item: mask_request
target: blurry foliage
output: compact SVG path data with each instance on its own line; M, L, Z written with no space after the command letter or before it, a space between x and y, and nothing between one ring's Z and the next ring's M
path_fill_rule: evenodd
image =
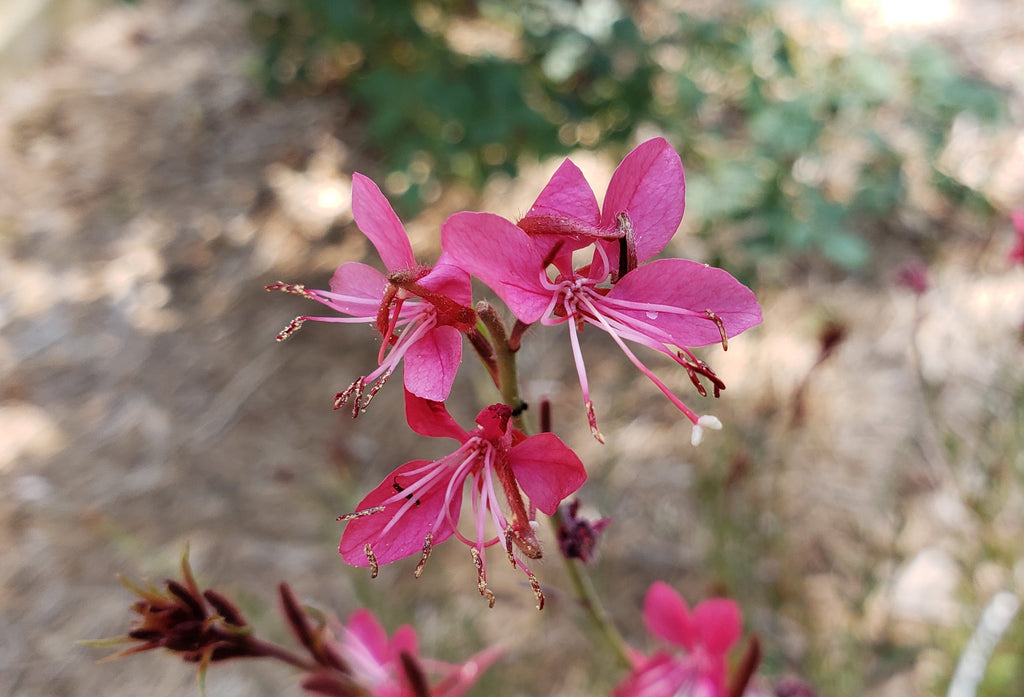
M1004 112L1004 98L995 87L966 76L943 49L924 44L880 54L870 51L856 25L828 0L733 2L680 11L658 2L602 0L407 2L403 0L245 0L252 5L252 27L262 47L262 80L271 94L299 88L342 90L364 121L370 148L390 174L387 189L407 213L439 196L442 184L455 178L479 186L494 172L514 174L520 155L549 156L580 147L623 147L639 126L649 125L664 133L679 147L688 171L689 216L731 268L752 266L768 255L818 252L844 269L860 268L869 259L871 237L900 231L900 210L908 205L907 157L923 158L924 186L950 205L968 202L984 212L988 207L982 196L935 167L936 157L947 142L954 119L967 111L981 121L996 119Z

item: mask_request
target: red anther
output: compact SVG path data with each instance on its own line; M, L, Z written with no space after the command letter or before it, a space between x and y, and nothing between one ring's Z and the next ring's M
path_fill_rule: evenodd
M617 274L612 280L614 283L638 266L635 238L632 224L627 212L620 212L616 217L616 230L620 232L619 241L619 256Z
M284 341L301 328L308 317L302 316L298 316L291 321L283 330L276 335L276 340L279 342Z
M309 299L316 299L302 284L288 284L281 281L265 286L265 290L270 291L281 291L286 293L293 294Z

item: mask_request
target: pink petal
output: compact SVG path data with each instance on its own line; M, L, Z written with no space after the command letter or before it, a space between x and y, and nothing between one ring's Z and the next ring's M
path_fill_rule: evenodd
M578 456L556 436L550 433L543 433L532 436L512 447L510 453L511 467L518 483L533 505L548 515L552 515L563 500L578 489L586 479L586 471Z
M676 314L664 311L639 309L622 309L625 313L639 320L656 326L671 335L673 344L681 347L701 346L719 342L721 338L718 326L706 317L705 310L711 310L722 320L728 336L733 336L760 323L762 318L760 307L752 291L723 270L684 259L660 259L641 266L626 274L609 292L607 298L690 310L695 314Z
M643 615L645 624L652 635L679 646L689 649L694 647L695 630L687 604L679 594L666 583L659 581L652 584L645 597Z
M368 609L359 609L354 612L345 626L348 633L348 640L357 642L370 653L378 666L386 664L389 658L387 634L385 630Z
M417 396L406 390L405 395L405 406L407 422L414 432L429 437L447 437L455 439L461 442L465 442L469 436L450 415L443 402L428 400Z
M516 224L528 233L537 247L542 258L548 258L557 245L559 262L571 268L571 255L573 251L593 243L595 235L599 235L600 212L595 195L578 167L567 158L554 174L528 213Z
M678 229L684 210L685 183L683 167L678 154L664 138L655 138L641 144L625 157L613 174L603 204L601 222L602 227L615 229L617 214L627 212L634 231L638 261L642 262L652 257L662 250ZM617 257L618 243L603 243L613 262Z
M487 213L460 212L453 215L442 226L442 261L454 264L482 281L498 295L521 321L530 324L540 319L551 299L551 292L544 289L540 282L542 256L528 235L517 226L499 216Z
M390 647L392 658L397 662L401 661L400 654L404 652L415 658L419 656L418 643L418 638L412 626L408 625L401 625L395 632L392 638Z
M410 345L404 356L404 383L406 388L414 394L425 399L440 401L447 399L461 361L462 347L461 333L452 326L438 326L428 332L421 338Z
M386 268L391 272L415 268L416 263L408 237L397 215L376 184L362 174L354 173L352 184L352 207L353 217L360 230L366 235L377 250Z
M659 652L635 666L633 671L613 690L611 697L676 697L690 692L681 692L680 689L687 678L687 673L680 660L665 652ZM701 692L699 697L708 697Z
M600 210L594 193L583 174L574 163L566 159L553 175L527 214L524 219L539 216L549 216L555 218L572 218L586 225L596 228L600 221Z
M347 302L330 299L332 306L346 314L360 316L367 313L367 307L374 315L381 302L388 280L377 270L370 266L356 262L349 262L340 265L333 274L329 286L332 292L341 295L349 296L353 299Z
M468 273L455 265L444 263L439 263L432 268L430 272L419 281L420 285L431 290L442 294L459 304L466 306L472 306L472 292L471 281Z
M712 655L723 656L736 642L740 636L742 623L740 609L734 601L727 599L709 599L697 605L693 613L693 623L696 629L699 641Z
M500 656L503 651L501 647L490 647L474 655L464 663L454 667L452 671L434 687L433 693L438 697L462 697L480 677L483 672Z
M430 532L445 503L445 491L450 477L444 475L432 483L428 491L416 493L414 500L419 502L408 507L394 526L381 539L381 532L409 500L403 498L386 506L385 510L348 521L338 550L345 561L353 566L366 567L370 565L363 548L370 543L378 563L383 564L421 553L426 535ZM377 506L397 493L395 488L396 478L402 478L404 473L428 464L424 459L403 464L393 472L361 501L356 511L366 510ZM453 523L457 523L461 507L462 491L460 486L449 503L448 513ZM434 534L432 542L436 546L453 534L454 526L443 523Z

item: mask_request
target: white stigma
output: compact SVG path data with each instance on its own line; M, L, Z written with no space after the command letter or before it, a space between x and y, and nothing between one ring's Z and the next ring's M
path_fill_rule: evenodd
M693 427L691 435L691 445L695 447L699 445L703 439L705 429L718 430L722 430L722 423L717 417L710 415L704 415L699 417L697 422Z

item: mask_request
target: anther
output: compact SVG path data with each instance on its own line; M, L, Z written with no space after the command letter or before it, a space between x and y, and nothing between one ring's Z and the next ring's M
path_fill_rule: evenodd
M619 255L617 275L612 281L617 281L637 267L638 263L634 233L630 218L624 210L616 215L616 230L622 233L619 239Z
M370 544L368 542L364 547L364 552L368 560L371 572L371 578L376 578L379 571L379 566Z
M722 347L724 351L728 351L728 343L726 330L722 319L718 316L710 309L705 309L705 313L708 318L715 323L720 333Z
M294 319L281 331L276 336L276 340L280 342L284 341L301 328L307 318L304 316L299 316Z
M365 377L360 377L347 388L343 391L336 394L333 401L333 408L337 410L344 406L350 397L354 396L352 412L352 417L356 418L360 412L360 404L365 386Z
M385 506L381 505L340 516L335 519L340 522L345 522L368 516L385 510Z
M421 557L414 570L414 577L418 579L421 575L432 550L432 533L428 532L424 540Z
M687 372L689 377L702 397L708 395L700 381L698 375L707 378L712 384L715 398L719 398L721 390L725 389L725 384L714 372L707 363L690 355L686 356L681 351L676 354L680 363Z
M542 610L545 604L545 598L538 580L531 572L527 571L527 574L530 585L537 599L537 609L538 611Z
M265 286L265 290L270 291L278 290L283 292L297 295L309 299L316 299L314 295L307 290L303 284L288 284L279 281L269 285Z
M514 569L517 566L515 557L513 551L513 543L511 531L510 529L506 529L505 534L505 548L508 560Z
M587 400L585 405L589 426L592 434L598 442L604 444L605 442L604 438L597 425L595 412L593 403L589 400Z
M487 599L490 608L493 608L496 599L493 593L489 588L487 584L485 570L483 560L479 552L475 547L470 549L474 564L477 570L478 580L478 590L482 596Z

